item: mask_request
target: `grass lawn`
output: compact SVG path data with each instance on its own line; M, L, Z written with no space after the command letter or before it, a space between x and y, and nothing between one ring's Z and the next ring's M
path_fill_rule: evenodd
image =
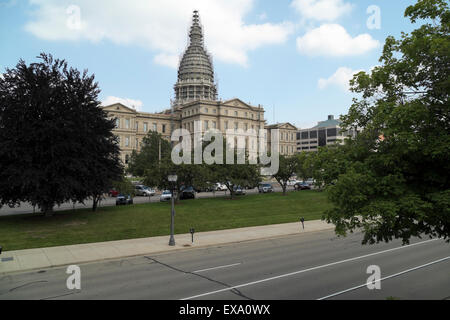
M149 203L123 207L109 207L101 208L95 213L87 209L71 211L58 212L51 218L29 215L0 217L0 244L5 251L76 244L99 242L168 235L170 231L170 203ZM330 207L325 193L313 191L290 192L287 196L283 196L279 193L259 195L251 195L239 197L235 200L224 198L201 199L185 201L176 206L175 229L176 234L189 233L189 228L194 227L199 232L284 223L299 221L302 216L307 220L321 219L324 211Z

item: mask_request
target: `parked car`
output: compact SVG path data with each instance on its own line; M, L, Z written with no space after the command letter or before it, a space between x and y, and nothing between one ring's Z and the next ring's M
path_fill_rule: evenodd
M307 183L303 182L299 182L297 183L296 183L294 187L296 191L305 190L311 190L311 186Z
M180 200L193 199L195 199L195 193L196 193L193 187L182 188L180 195Z
M160 198L160 202L170 201L172 197L172 195L171 191L168 190L164 190L161 195Z
M274 189L272 185L270 184L263 183L259 185L258 188L259 193L269 193L274 192Z
M215 191L215 185L209 184L211 183L206 183L206 185L200 187L196 187L195 190L195 192L199 193L204 192L211 192Z
M240 186L234 186L233 188L235 196L236 195L246 195L246 193L245 189Z
M110 197L117 197L119 195L119 191L118 191L113 188L114 189L111 189L108 193Z
M149 196L155 196L156 193L155 190L149 187L146 187L146 189L148 192Z
M216 191L227 191L228 189L226 185L225 184L217 183L216 184Z
M143 185L136 185L135 188L135 194L138 196L144 196L149 197L155 194L153 190L153 193L152 190L147 187Z
M132 205L133 203L133 197L132 199L131 195L123 195L121 194L117 196L116 203L117 207L119 205Z
M296 184L300 182L301 181L295 180L290 180L287 182L287 186L295 186Z

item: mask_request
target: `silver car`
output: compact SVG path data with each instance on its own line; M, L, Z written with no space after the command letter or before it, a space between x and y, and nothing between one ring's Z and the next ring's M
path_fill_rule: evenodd
M171 191L167 190L163 191L160 197L160 202L163 202L170 201L172 197L172 195Z

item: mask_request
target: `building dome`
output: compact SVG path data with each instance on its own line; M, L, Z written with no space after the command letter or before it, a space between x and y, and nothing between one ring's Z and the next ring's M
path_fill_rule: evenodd
M190 40L189 45L181 60L178 72L178 81L175 86L176 104L181 104L197 100L204 100L217 101L217 90L214 81L214 71L211 57L204 48L203 33L199 17L198 11L194 11L192 24L189 35Z

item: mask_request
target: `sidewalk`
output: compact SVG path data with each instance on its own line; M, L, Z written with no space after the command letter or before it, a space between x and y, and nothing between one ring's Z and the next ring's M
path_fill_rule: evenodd
M169 236L116 241L56 247L3 252L0 256L0 274L25 271L83 263L153 254L178 250L197 248L250 241L325 230L332 230L335 226L319 220L305 222L305 230L301 230L301 222L285 224L243 228L218 231L196 233L193 245L191 241L191 234L175 235L176 247L168 247Z

